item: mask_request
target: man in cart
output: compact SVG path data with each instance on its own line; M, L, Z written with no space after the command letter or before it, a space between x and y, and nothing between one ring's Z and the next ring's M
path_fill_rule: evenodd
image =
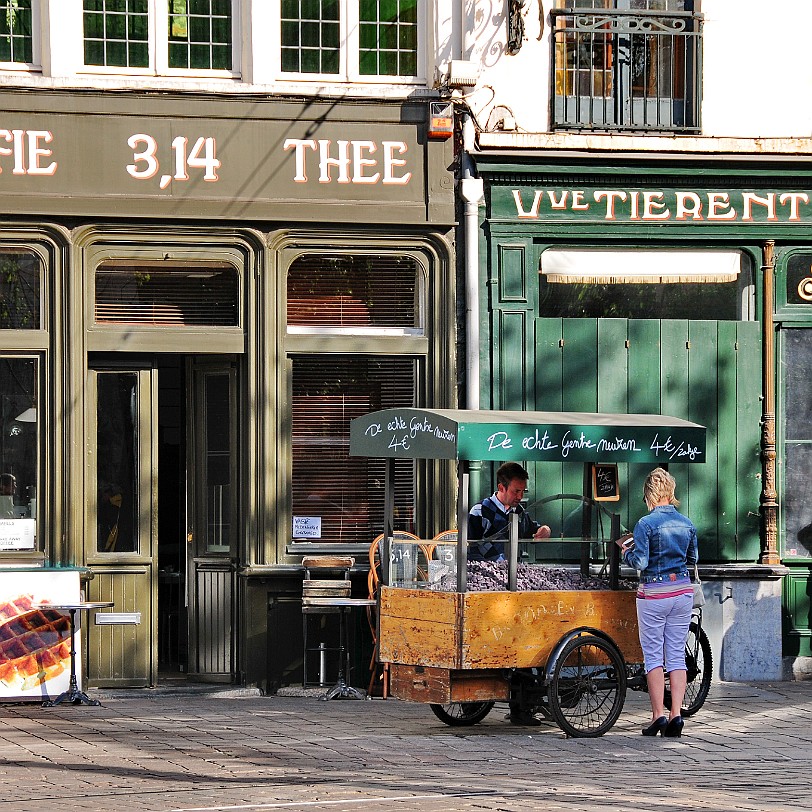
M504 540L508 537L510 517L514 512L518 515L520 539L534 538L539 539L549 538L551 533L550 526L540 524L533 520L525 510L521 503L527 490L528 472L517 462L506 462L496 471L497 489L495 493L473 506L469 514L468 531L468 559L472 561L505 561Z
M496 474L497 488L495 493L473 506L469 514L468 525L468 560L473 561L495 562L505 561L504 540L508 537L510 518L513 513L517 513L519 539L535 538L540 539L549 538L551 534L550 526L540 524L530 517L521 503L527 490L528 472L517 462L506 462L499 467ZM516 725L537 726L542 723L530 711L519 703L511 701L509 720Z

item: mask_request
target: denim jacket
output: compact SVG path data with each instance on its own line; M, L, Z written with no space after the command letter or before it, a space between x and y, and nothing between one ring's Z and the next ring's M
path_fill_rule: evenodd
M624 560L630 566L640 571L640 581L646 583L693 575L693 568L698 560L697 537L696 529L690 519L679 513L672 504L653 508L651 512L639 520L634 529L634 546L624 554Z

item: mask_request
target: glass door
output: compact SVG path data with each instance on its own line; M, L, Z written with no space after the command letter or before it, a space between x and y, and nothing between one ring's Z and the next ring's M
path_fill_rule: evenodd
M157 678L156 624L157 446L157 371L153 368L119 366L90 369L88 384L90 408L88 417L87 446L87 504L86 561L94 575L87 588L89 599L96 601L112 601L114 605L103 625L94 625L88 640L89 674L96 685L121 686L153 686Z
M233 681L236 669L236 567L240 526L238 506L239 485L238 478L237 371L235 363L225 359L189 360L187 375L187 401L190 406L187 441L187 523L187 552L189 675L200 680Z

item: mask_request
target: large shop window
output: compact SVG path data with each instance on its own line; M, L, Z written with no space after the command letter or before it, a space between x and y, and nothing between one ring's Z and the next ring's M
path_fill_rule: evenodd
M169 71L231 71L235 61L233 50L234 41L232 0L84 0L84 65L150 72L160 74Z
M39 257L32 252L0 251L0 329L40 329L42 263Z
M696 13L698 4L695 0L556 0L556 8L552 10L553 105L552 127L568 129L644 130L690 132L699 131L701 73L702 15Z
M37 493L39 452L38 447L39 425L37 405L38 401L39 364L36 358L0 356L0 550L34 550L36 546Z
M292 443L292 499L294 539L313 541L369 544L384 526L384 460L349 456L349 421L375 410L414 405L415 363L413 359L343 355L314 355L293 358ZM414 463L410 460L397 460L395 474L395 529L414 531Z
M331 76L355 81L386 77L387 81L415 79L418 75L419 0L281 0L281 66L283 73L291 74Z
M288 336L295 336L303 349L292 356L292 395L291 414L293 539L297 540L369 544L383 528L385 461L348 456L350 420L375 410L416 405L422 356L426 353L423 324L424 268L415 256L377 252L327 255L305 253L295 258L289 267L287 287ZM412 531L415 523L415 467L412 460L397 460L395 469L396 507L395 528ZM386 353L380 352L381 341L395 342ZM330 353L324 353L325 340L329 341Z
M540 313L542 317L581 318L752 320L754 316L752 267L748 257L737 251L714 251L622 249L584 249L549 249L542 254L540 264Z

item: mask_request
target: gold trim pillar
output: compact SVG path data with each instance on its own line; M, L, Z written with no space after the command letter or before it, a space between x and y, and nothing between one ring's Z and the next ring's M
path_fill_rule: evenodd
M762 281L763 287L762 321L763 325L762 344L762 425L761 440L762 486L760 497L761 527L761 549L759 559L759 564L772 565L780 564L777 540L777 523L778 508L776 483L775 378L775 365L774 361L775 337L773 314L774 310L774 240L768 240L763 247Z

